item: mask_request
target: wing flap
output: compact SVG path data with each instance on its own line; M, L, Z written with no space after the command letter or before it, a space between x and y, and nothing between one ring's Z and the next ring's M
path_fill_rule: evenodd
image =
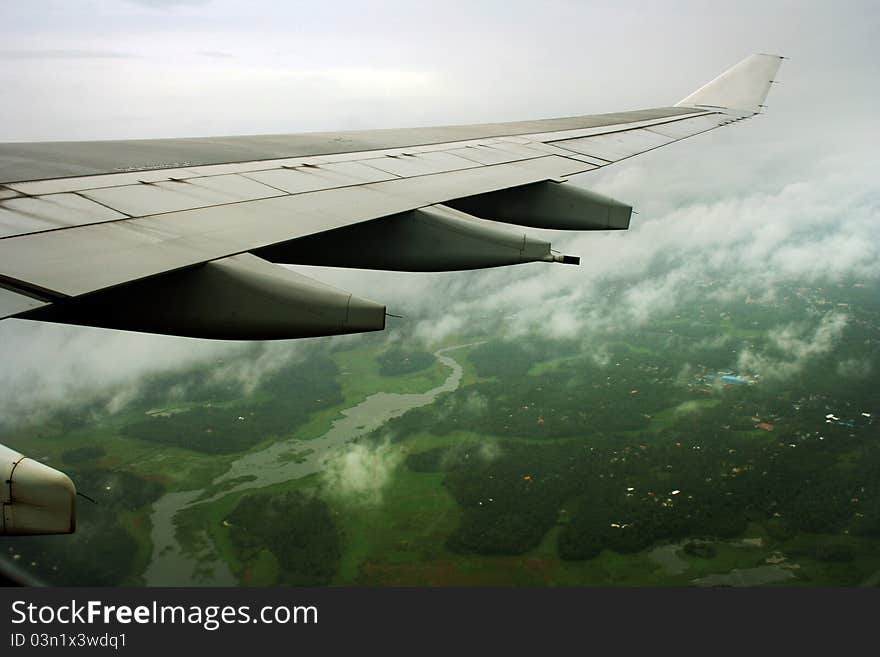
M188 180L179 180L101 188L80 192L85 197L133 217L138 217L255 200L285 195L284 192L241 175L225 175L195 178Z
M88 224L127 218L126 215L75 194L64 193L41 197L33 197L23 196L0 200L0 238L34 232L69 228Z
M27 195L33 196L73 192L106 187L141 184L145 184L189 177L197 175L195 171L183 168L171 168L158 170L148 170L126 173L115 173L103 175L80 176L8 183L6 187Z
M679 140L714 129L728 120L724 115L716 114L710 114L697 117L689 118L679 122L670 122L651 126L644 128L644 130L672 138L674 140Z
M0 287L0 319L16 316L29 311L48 306L50 302L41 300Z
M377 182L394 179L396 176L383 172L360 163L349 163L353 166L347 170L341 170L338 165L323 165L303 167L274 169L242 174L261 183L290 194L296 194Z
M608 161L610 163L653 149L671 142L672 138L642 129L637 129L631 131L552 142L554 146L575 151L582 154Z

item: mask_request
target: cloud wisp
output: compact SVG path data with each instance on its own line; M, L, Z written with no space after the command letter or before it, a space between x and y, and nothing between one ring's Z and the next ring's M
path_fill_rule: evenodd
M748 347L739 352L738 365L742 371L754 372L769 380L785 380L800 373L811 359L829 353L839 341L848 321L847 315L840 313L829 313L821 318L817 326L812 330L803 324L790 324L778 327L768 332L769 348L764 351L756 351Z
M329 496L342 499L348 503L366 506L376 506L382 503L385 489L390 481L392 473L399 465L403 457L403 452L387 440L377 445L360 443L352 443L328 461L322 473L322 479Z

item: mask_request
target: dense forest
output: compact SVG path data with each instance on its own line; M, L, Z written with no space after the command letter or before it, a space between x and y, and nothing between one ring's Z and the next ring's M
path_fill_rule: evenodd
M445 435L459 430L484 436L499 448L491 459L481 458L477 447L446 447L410 454L406 462L413 471L445 471L444 483L463 510L462 522L447 542L453 550L483 554L519 554L534 548L552 526L561 525L557 549L563 559L590 559L605 549L633 553L663 541L695 537L729 538L741 535L752 521L762 522L779 539L801 533L880 537L880 429L870 411L876 410L876 391L869 378L845 376L838 364L857 357L870 363L878 357L877 300L866 306L844 329L837 349L800 365L801 376L776 377L771 370L754 385L722 385L719 373L737 368L736 354L744 345L774 355L775 344L761 342L751 334L739 343L715 340L718 328L701 318L725 314L694 306L689 316L669 320L667 330L638 330L604 346L602 362L562 340L488 341L468 354L481 381L445 396L431 407L415 410L388 423L388 433L401 443L430 425L432 434ZM749 319L747 326L772 325L793 312L791 308L733 307ZM536 372L534 367L549 360L548 354L556 354L556 362ZM826 546L821 553L827 557L841 550Z
M773 525L777 538L797 532L824 533L850 533L855 536L880 537L880 452L876 445L876 434L852 439L843 428L826 431L825 441L811 438L783 444L775 438L729 435L723 442L705 439L683 427L652 435L650 439L598 436L544 445L541 449L511 441L499 441L491 459L482 457L478 446L440 448L410 455L406 465L416 471L446 471L445 484L465 513L459 527L447 542L452 549L487 554L518 554L535 547L549 528L560 522L559 553L564 560L593 558L603 549L634 553L661 541L697 536L728 538L740 535L752 519Z
M340 538L327 504L316 497L297 492L290 492L278 495L258 494L243 497L227 519L230 529L230 536L240 562L245 563L252 562L263 551L269 552L276 560L279 572L278 584L288 586L311 586L327 584L334 575L340 555Z

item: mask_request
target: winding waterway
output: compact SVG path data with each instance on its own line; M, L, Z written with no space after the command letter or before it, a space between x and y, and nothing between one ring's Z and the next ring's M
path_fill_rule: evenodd
M167 493L154 503L151 516L153 555L144 577L148 586L229 586L238 583L225 562L216 557L210 540L206 536L201 550L196 554L185 552L176 537L174 517L181 510L196 503L210 502L229 493L252 488L259 488L305 476L323 470L327 461L347 443L378 428L391 419L402 415L409 410L432 403L438 395L456 390L461 385L462 366L446 353L481 343L470 343L441 349L434 354L442 364L450 368L451 372L442 384L423 393L406 394L379 392L369 396L358 405L341 411L342 417L334 421L328 431L317 439L305 441L293 438L276 442L260 451L246 454L231 463L229 470L214 480L210 486L221 486L221 491L202 499L205 489Z

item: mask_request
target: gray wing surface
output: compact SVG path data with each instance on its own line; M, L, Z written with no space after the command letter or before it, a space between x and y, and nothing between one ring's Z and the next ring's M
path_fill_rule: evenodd
M518 226L573 230L628 229L631 206L565 183L567 176L587 172L757 114L783 58L754 54L674 106L610 114L494 124L348 132L153 140L0 144L0 318L15 317L196 337L235 339L276 339L378 330L384 327L385 307L295 273L279 264L309 264L408 271L448 271L540 261L576 264L577 258L557 254L548 243L526 234Z

